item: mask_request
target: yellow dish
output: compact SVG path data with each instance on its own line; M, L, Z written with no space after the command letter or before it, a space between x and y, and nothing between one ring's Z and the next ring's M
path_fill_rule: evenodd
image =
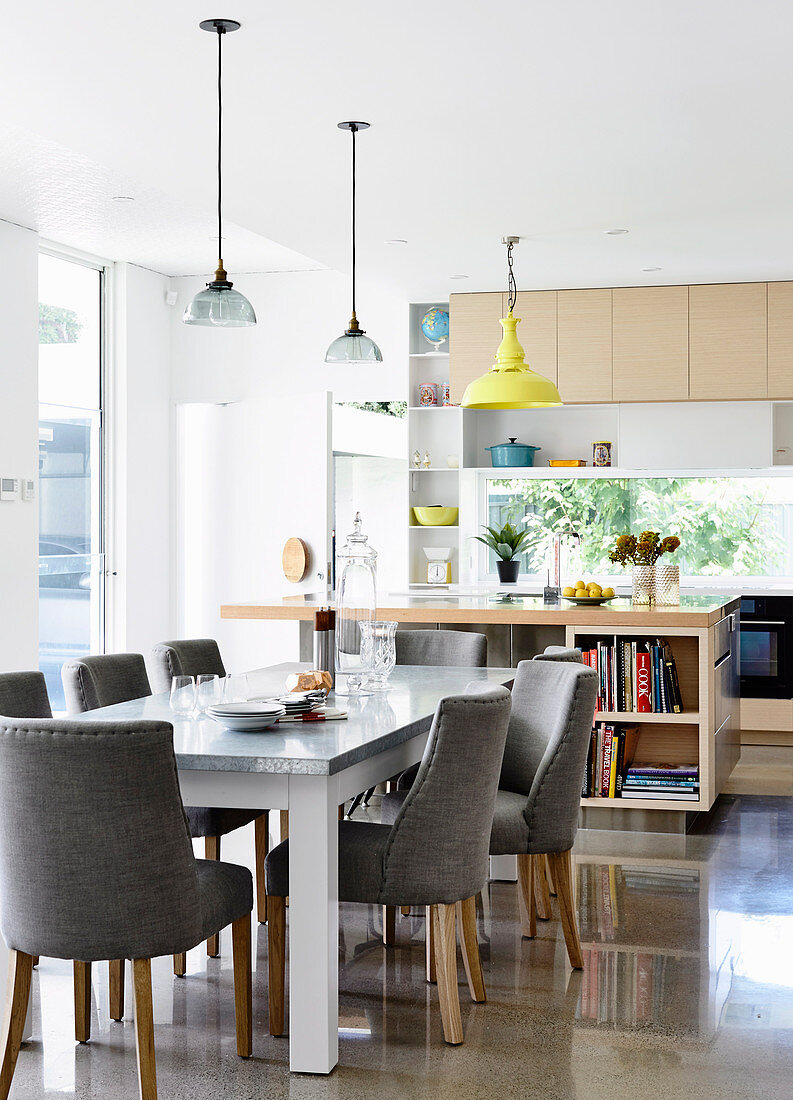
M587 461L578 459L565 459L563 460L548 460L549 467L585 467Z
M458 508L454 507L424 506L415 506L412 510L416 520L421 526L452 526L457 524L458 514Z

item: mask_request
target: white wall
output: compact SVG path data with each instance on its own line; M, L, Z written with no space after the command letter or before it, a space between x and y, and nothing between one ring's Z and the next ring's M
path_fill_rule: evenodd
M230 666L238 667L298 657L295 624L221 621L219 604L273 598L323 586L328 552L327 489L331 472L326 393L331 391L335 400L405 399L407 388L408 306L400 299L361 286L358 310L362 325L383 350L384 363L345 367L324 364L326 346L345 329L350 312L348 281L333 271L232 276L235 286L252 301L259 323L252 329L216 330L182 325L183 306L205 281L194 277L171 280L180 297L171 318L172 398L179 405L230 406L226 409L179 409L177 501L189 511L181 525L175 557L183 597L176 630L192 637L202 634L220 638ZM315 563L302 586L291 586L282 575L280 560L282 545L292 534L307 539ZM186 488L193 503L202 480L206 487L203 519L185 498Z
M113 273L113 301L116 372L111 382L112 493L110 499L112 527L107 568L118 575L107 580L113 630L106 644L109 650L147 652L153 643L173 636L172 551L173 533L172 502L172 422L170 344L172 308L166 304L167 277L129 264L116 264Z
M0 221L0 418L0 477L38 478L38 237L35 233ZM38 668L38 502L17 501L0 503L0 672Z

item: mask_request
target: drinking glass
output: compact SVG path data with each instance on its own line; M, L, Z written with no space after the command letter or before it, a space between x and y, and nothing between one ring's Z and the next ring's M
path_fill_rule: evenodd
M230 703L235 702L247 702L249 694L248 681L248 677L246 673L227 675L225 679L223 695L224 702Z
M195 677L181 675L172 677L170 696L170 707L175 714L182 716L189 716L196 706L196 686Z
M223 682L220 676L216 674L201 674L196 677L197 685L197 708L200 713L206 713L207 709L221 701L223 690Z
M387 680L395 666L396 660L395 635L397 627L396 621L361 622L360 627L362 635L362 653L366 655L365 665L370 669L366 682L367 687L376 691L387 691Z

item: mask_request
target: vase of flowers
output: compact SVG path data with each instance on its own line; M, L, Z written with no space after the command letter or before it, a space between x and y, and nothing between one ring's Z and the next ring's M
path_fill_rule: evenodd
M502 528L498 529L483 525L484 535L473 537L484 544L495 553L497 560L496 564L500 583L517 583L520 565L519 557L529 538L527 530L519 530L507 522Z
M642 531L638 536L629 533L618 536L614 547L609 556L611 561L623 565L632 565L632 603L639 605L649 605L656 602L657 561L662 555L676 551L681 541L675 536L667 536L662 539L657 531ZM664 573L664 594L666 599L670 579ZM679 602L679 570L674 566L670 567L677 572L677 602Z

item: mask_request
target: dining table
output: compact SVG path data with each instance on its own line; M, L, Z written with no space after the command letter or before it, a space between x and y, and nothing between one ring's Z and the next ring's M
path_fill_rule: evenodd
M384 689L360 696L331 693L329 704L347 713L344 720L282 722L264 732L235 733L200 713L184 717L171 711L168 694L153 695L80 714L80 722L142 719L171 722L182 799L185 805L289 811L289 1061L292 1072L329 1074L338 1062L338 807L347 800L420 761L438 702L444 697L462 693L470 682L485 687L511 683L515 669L396 666ZM287 676L311 667L300 663L284 663L248 673L248 697L266 698L285 693Z

